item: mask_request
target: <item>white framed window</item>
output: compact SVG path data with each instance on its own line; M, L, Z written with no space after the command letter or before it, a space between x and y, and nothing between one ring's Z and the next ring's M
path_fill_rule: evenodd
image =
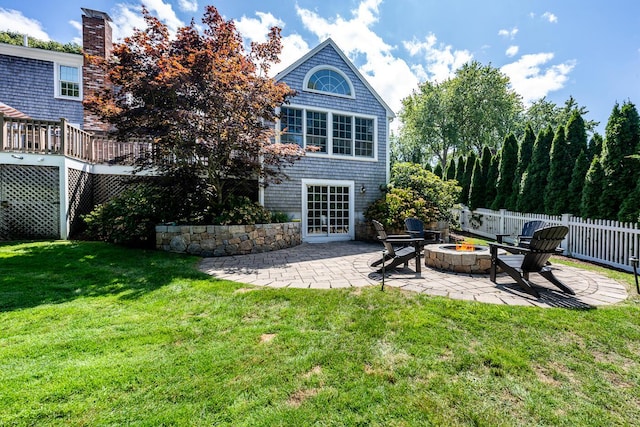
M291 105L280 107L279 119L276 123L276 141L283 143L295 143L306 149L308 156L320 156L373 161L377 160L377 118L373 116L358 115L334 111Z
M353 85L349 78L339 69L331 66L322 65L315 67L308 72L305 77L303 83L303 90L311 92L320 93L336 96L350 98L355 98L355 93Z
M56 63L54 65L55 97L64 99L81 100L82 98L82 71L80 67L66 64Z

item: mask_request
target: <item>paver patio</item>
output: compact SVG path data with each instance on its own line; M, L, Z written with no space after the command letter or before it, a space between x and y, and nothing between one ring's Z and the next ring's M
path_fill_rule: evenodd
M215 277L260 286L279 288L296 288L329 289L380 285L383 277L369 266L374 259L381 256L382 246L378 244L351 241L316 244L303 244L297 247L264 253L225 257L204 258L199 266L202 271ZM473 300L487 303L547 307L587 308L621 302L628 297L625 286L598 273L563 265L553 264L554 273L558 278L571 286L577 295L568 295L556 289L544 279L536 274L531 274L531 279L540 289L541 298L536 298L521 291L517 284L506 274L499 274L497 284L490 282L488 274L467 274L438 271L423 265L421 274L417 275L413 270L415 266L412 259L408 268L387 272L384 286L399 288L403 290L464 300Z

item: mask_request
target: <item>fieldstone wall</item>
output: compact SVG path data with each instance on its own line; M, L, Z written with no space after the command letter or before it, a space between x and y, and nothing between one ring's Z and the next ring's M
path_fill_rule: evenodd
M156 226L156 248L167 251L192 254L206 257L235 255L265 252L301 245L301 230L299 222L290 222L288 223L245 225L232 225L228 226L212 225L192 226L188 225L178 226Z

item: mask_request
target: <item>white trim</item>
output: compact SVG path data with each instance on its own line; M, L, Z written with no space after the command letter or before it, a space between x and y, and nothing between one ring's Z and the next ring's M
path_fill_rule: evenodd
M64 64L70 64L71 66L82 67L84 62L84 58L82 54L77 54L53 51L29 47L0 43L0 55L6 55L19 57L23 58L40 60L50 62L58 62Z
M281 107L302 110L303 114L302 121L302 128L303 148L306 148L307 126L306 114L308 111L313 112L327 113L327 153L313 152L305 152L305 157L370 162L378 162L379 137L378 132L378 117L374 115L357 113L352 111L336 110L298 104L288 104ZM333 127L333 114L352 117L352 149L354 154L350 155L333 154L333 137L332 133ZM355 156L355 125L354 121L355 117L373 120L373 128L374 132L373 139L373 157ZM281 123L280 119L276 119L275 127L276 129L276 141L280 142L280 137ZM277 110L279 115L281 110Z
M356 76L374 96L387 112L387 116L392 118L396 117L393 111L381 97L373 88L355 66L337 46L331 38L327 38L327 39L279 73L275 77L275 81L280 81L286 76L328 45L330 45L334 50L352 70Z
M349 180L308 179L301 179L301 234L303 242L316 243L322 243L326 242L354 240L355 236L355 181ZM350 223L349 232L344 234L328 234L324 236L309 236L307 228L307 185L334 186L349 187L349 217Z
M327 65L320 65L315 67L308 71L304 78L303 83L302 90L306 92L335 96L343 98L352 99L356 99L355 93L355 89L351 81L346 74L339 69L333 66ZM347 95L318 90L308 88L308 84L310 77L318 71L322 70L329 70L333 71L337 73L344 78L348 85L351 94Z
M68 63L54 62L54 97L58 99L70 100L75 101L83 101L83 72L82 68L74 65L69 65ZM76 68L78 71L78 85L79 95L78 97L64 96L60 94L60 67L62 66L72 68Z

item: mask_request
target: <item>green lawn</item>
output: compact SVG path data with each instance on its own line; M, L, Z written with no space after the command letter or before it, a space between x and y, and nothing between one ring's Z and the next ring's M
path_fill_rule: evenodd
M338 290L263 289L211 278L195 270L197 259L158 252L130 250L99 243L45 242L0 244L0 425L166 425L291 426L536 425L635 425L640 419L640 306L637 299L597 310L544 309L487 305L405 293L391 288L382 293L378 287ZM615 273L634 292L632 275Z

